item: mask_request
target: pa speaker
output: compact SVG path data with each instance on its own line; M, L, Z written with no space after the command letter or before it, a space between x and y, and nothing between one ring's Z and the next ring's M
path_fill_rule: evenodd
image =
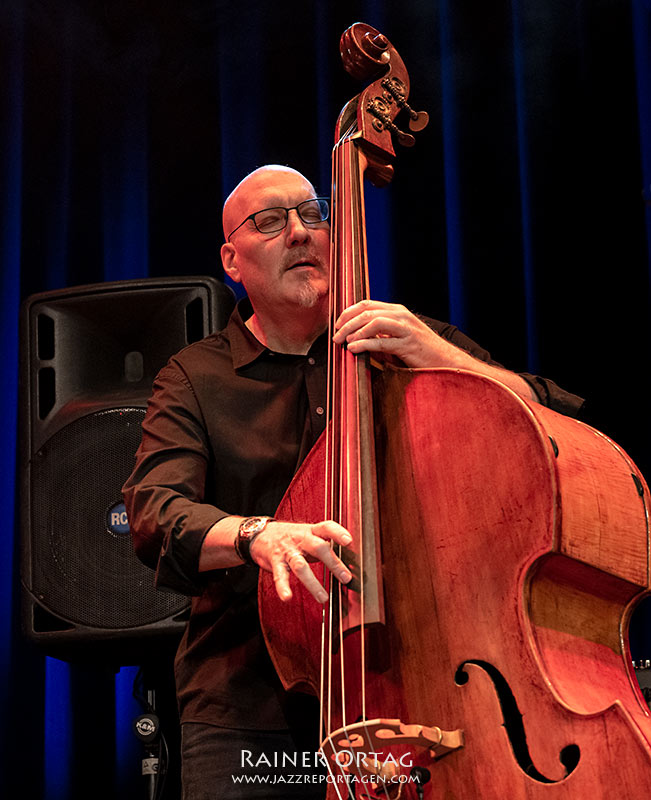
M156 374L176 351L224 326L235 303L232 290L210 277L135 280L76 287L32 296L22 305L20 325L21 367L20 381L21 563L23 628L27 636L50 654L66 660L107 659L116 664L141 663L160 646L177 644L190 607L185 596L154 589L152 571L139 562L133 550L120 489L133 467L148 397Z

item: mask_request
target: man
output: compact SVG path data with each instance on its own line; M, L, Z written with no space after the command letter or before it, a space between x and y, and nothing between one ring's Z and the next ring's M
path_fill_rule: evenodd
M194 595L190 620L176 659L177 690L182 721L184 800L212 797L322 797L325 785L279 785L276 795L268 784L237 784L232 776L261 769L260 758L242 758L242 751L265 754L313 748L308 736L313 713L282 692L266 653L259 628L256 597L257 567L272 572L280 599L290 600L289 572L293 572L319 603L327 599L307 562L320 560L345 584L351 575L329 545L350 543L349 533L331 520L314 525L269 521L294 472L324 428L329 239L327 207L303 175L287 167L267 166L254 171L237 186L224 204L222 262L227 275L245 286L249 298L239 304L225 330L185 349L162 370L154 386L134 473L123 489L138 555L157 569L157 583ZM451 326L438 323L427 324L400 305L369 301L348 308L337 321L334 341L354 353L371 352L397 357L408 367L456 366L494 377L529 401L544 402L561 411L574 414L582 402L544 379L515 375L491 361L489 355Z

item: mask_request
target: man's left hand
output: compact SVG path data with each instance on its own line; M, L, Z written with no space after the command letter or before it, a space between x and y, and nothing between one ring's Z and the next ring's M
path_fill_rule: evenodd
M427 367L460 366L459 362L460 350L438 335L424 322L402 305L370 300L364 300L349 307L341 314L335 325L334 341L338 344L346 343L348 350L353 353L366 352L397 356L407 367Z
M527 401L540 402L538 397L531 386L517 374L477 359L440 336L404 306L377 301L365 300L348 307L340 316L335 324L334 342L341 345L346 344L348 350L354 354L366 351L374 354L399 357L406 366L412 368L428 368L447 367L467 370L490 377L506 385Z

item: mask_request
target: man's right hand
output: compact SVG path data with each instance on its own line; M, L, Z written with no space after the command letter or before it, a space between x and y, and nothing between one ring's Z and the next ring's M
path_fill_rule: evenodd
M341 583L346 583L351 580L351 573L336 555L330 543L332 542L345 546L351 544L352 538L346 529L334 521L324 521L314 525L284 522L274 520L269 522L264 531L256 537L251 546L251 556L260 567L273 573L277 593L283 602L292 598L288 574L293 573L304 585L317 601L324 602L328 599L328 594L315 576L308 562L321 561Z
M308 562L321 561L341 583L350 582L352 574L334 552L331 543L347 546L353 539L345 528L333 521L324 521L316 524L298 523L271 520L263 531L255 537L250 546L250 555L259 566L273 574L276 590L281 600L288 601L292 596L288 575L292 572L318 602L325 602L328 598L327 593L314 574ZM229 516L220 520L212 526L205 538L200 555L199 572L231 567L242 563L236 553L234 544L242 517Z

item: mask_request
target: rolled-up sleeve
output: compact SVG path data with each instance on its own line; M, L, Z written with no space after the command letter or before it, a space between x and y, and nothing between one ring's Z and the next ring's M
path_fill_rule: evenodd
M524 380L528 382L540 399L540 403L559 413L572 417L577 417L583 409L584 403L584 399L563 389L550 379L526 373L518 373Z
M155 382L142 428L142 442L136 454L135 468L122 489L136 554L144 563L156 569L156 585L191 595L202 594L207 579L198 572L200 551L205 537L212 525L228 513L205 501L206 476L211 455L200 408L188 377L171 363L160 372Z
M575 417L581 412L584 402L583 398L568 392L563 389L550 379L527 373L516 373L532 387L541 404L546 406L557 412L568 416ZM497 367L504 369L503 365L493 359L488 351L484 349L453 325L425 318L421 318L440 335L476 358Z

